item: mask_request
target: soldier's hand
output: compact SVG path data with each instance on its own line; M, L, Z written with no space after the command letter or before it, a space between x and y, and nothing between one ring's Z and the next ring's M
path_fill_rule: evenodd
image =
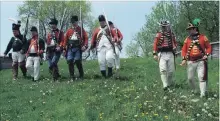
M92 49L92 53L95 53L95 49Z
M84 52L86 49L86 47L84 46L80 49Z
M204 57L203 55L203 60L206 60L208 58L206 54Z
M154 55L154 58L157 62L158 60L158 56L156 55Z
M181 66L185 66L186 64L186 60L183 60L181 64L179 65Z

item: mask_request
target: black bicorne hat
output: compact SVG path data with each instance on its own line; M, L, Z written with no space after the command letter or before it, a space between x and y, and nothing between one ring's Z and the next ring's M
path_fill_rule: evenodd
M58 20L55 19L57 18L55 18L51 19L52 20L48 23L50 24L54 24L57 25L58 24Z
M106 20L104 16L105 15L99 15L98 20L99 18L99 22L104 21Z
M21 25L19 24L17 24L13 23L12 26L12 30L19 30Z
M30 31L33 31L38 32L36 27L34 26L32 26Z
M78 16L72 16L71 19L71 23L77 22L78 20Z

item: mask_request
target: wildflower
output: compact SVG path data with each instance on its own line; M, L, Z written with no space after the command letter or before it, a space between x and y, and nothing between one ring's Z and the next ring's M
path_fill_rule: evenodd
M197 117L201 116L199 115L201 114L196 114Z
M207 115L210 117L212 117L212 114L210 113Z
M217 98L217 94L216 94L213 96Z
M154 114L154 116L158 116L158 114Z
M142 111L142 117L145 115Z
M32 103L32 100L28 101L31 103Z
M45 93L42 94L45 95Z
M201 110L204 112L207 110L203 109Z
M168 116L164 116L165 119L168 119Z
M134 115L135 118L139 116L138 115Z
M159 109L161 109L161 106L158 106Z
M165 97L162 99L166 100L167 98L167 96L163 96Z
M204 106L208 106L208 104L206 103L204 103Z
M147 115L148 115L148 112L144 113Z
M188 98L184 95L182 95L181 98Z

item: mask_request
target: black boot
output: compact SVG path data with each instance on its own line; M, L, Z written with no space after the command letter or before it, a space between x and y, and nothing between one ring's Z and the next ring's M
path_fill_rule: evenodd
M27 70L25 66L25 61L22 62L21 63L20 61L19 66L23 74L23 77L26 78L26 74Z
M50 66L49 68L49 72L52 76L53 69L53 66Z
M106 70L101 70L101 73L104 78L106 78Z
M77 60L76 63L77 69L78 67L79 74L79 78L82 79L83 79L84 75L84 73L81 61L79 60Z
M112 67L108 67L108 77L112 77L113 73L112 72Z
M75 80L74 71L74 63L73 62L69 62L68 65L70 77L72 80Z

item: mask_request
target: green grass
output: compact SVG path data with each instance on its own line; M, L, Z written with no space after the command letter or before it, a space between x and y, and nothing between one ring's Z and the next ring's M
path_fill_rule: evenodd
M121 80L97 78L96 74L100 75L99 69L97 61L88 61L84 62L85 80L71 83L67 83L69 75L67 65L65 61L60 61L59 63L60 71L63 77L60 83L53 83L47 69L47 62L42 66L40 82L34 83L29 79L24 79L19 75L19 81L11 81L11 70L5 70L0 72L0 101L1 121L9 120L10 121L102 121L147 121L151 120L158 121L189 121L193 120L198 121L217 121L219 114L218 110L219 108L219 69L218 60L213 60L209 61L209 94L208 99L200 99L198 94L194 95L190 92L190 89L186 80L186 68L177 65L176 76L176 86L173 90L173 92L166 93L167 99L164 99L164 93L162 89L162 83L160 79L158 63L149 58L138 58L134 59L125 59L121 60L122 67L120 72ZM197 102L190 101L193 99L199 99ZM204 109L208 111L203 113L202 109ZM176 63L180 63L179 59Z

